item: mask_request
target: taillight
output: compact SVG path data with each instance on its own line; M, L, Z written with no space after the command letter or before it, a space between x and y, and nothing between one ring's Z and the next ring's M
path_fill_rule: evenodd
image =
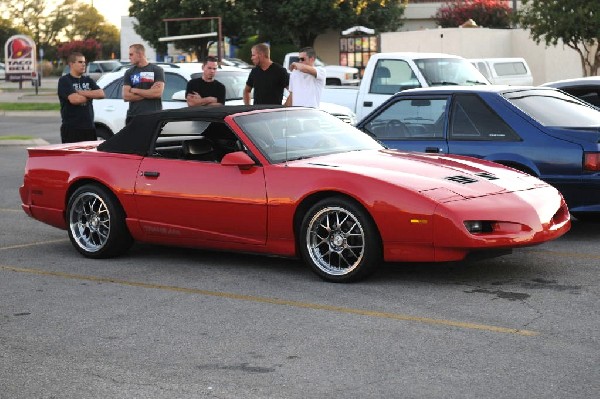
M589 171L600 171L600 152L587 152L589 153L584 153L584 170Z

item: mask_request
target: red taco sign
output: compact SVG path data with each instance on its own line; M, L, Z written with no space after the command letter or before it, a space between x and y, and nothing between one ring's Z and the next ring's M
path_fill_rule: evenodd
M32 38L24 35L15 35L10 37L5 44L5 71L7 80L29 80L36 76L36 45Z

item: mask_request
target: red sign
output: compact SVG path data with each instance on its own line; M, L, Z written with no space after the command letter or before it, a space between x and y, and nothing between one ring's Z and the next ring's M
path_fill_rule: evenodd
M23 35L15 35L10 37L5 44L5 71L7 80L14 80L31 79L35 76L36 70L36 46L34 41L30 37Z

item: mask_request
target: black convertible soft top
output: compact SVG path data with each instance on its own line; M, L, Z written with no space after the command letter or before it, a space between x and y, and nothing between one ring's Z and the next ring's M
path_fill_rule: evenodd
M284 106L274 105L242 105L238 106L224 106L190 107L152 112L138 115L133 117L130 123L112 137L103 142L97 147L98 151L116 153L135 154L143 156L148 155L152 149L154 143L162 125L164 122L182 120L216 122L224 122L225 117L235 114L249 112L257 110L280 108Z

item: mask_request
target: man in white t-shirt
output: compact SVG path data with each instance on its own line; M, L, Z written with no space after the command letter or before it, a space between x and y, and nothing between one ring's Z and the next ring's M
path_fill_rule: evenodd
M316 58L315 50L311 47L305 47L299 51L299 61L295 62L290 65L289 95L286 100L285 106L301 106L317 108L319 107L321 95L326 81L326 70L322 67L315 67L314 65Z

